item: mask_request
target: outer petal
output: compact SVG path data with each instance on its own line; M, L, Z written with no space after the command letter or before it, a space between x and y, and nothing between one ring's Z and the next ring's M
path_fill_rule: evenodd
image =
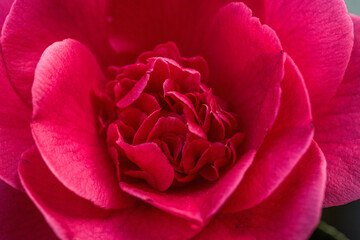
M246 3L250 2L250 4L255 10L255 14L260 18L263 23L268 25L275 30L279 37L285 51L289 53L296 63L304 77L310 96L314 116L318 115L334 95L343 78L345 70L349 60L353 43L353 33L352 22L350 18L344 0L294 0L290 1L286 0L261 0L257 1L249 0L245 0Z
M133 240L151 239L158 240L166 239L173 240L178 240L189 239L199 231L192 229L189 223L183 220L158 210L144 203L140 203L133 208L121 210L105 210L96 207L89 202L75 195L62 185L50 172L35 149L30 149L23 157L27 160L20 163L19 168L20 177L26 191L44 216L57 235L62 239L102 239L110 240L114 239Z
M210 85L216 94L226 100L229 105L228 109L236 113L239 121L241 130L245 132L252 147L259 147L267 130L270 129L276 117L280 102L280 83L284 75L283 64L284 58L282 53L280 43L274 31L265 25L261 25L258 19L253 17L250 9L246 7L243 3L231 3L220 10L215 18L214 23L207 40L208 51L205 55L210 66L212 76L210 80Z
M108 155L105 141L98 133L95 110L91 103L91 92L98 90L103 86L104 78L94 57L85 46L74 40L66 40L52 44L43 54L38 64L35 75L35 79L32 90L33 98L33 116L31 127L35 141L45 161L55 176L67 187L79 195L91 201L96 205L106 208L112 208L123 207L128 197L119 188L114 164Z
M112 59L112 52L107 43L105 25L106 21L105 6L105 1L99 0L90 0L85 2L78 0L17 0L14 4L3 29L1 41L8 70L11 80L23 99L30 105L31 103L31 88L34 77L34 71L37 63L43 51L53 42L62 40L66 38L72 38L81 41L93 51L102 64Z
M7 16L12 5L14 1L15 0L4 0L0 2L0 29L2 29L3 24Z
M29 125L29 121L31 114L31 110L27 108L25 104L19 98L15 92L9 81L3 59L3 53L0 46L0 84L1 88L0 93L0 169L0 179L1 179L15 188L22 189L18 176L17 169L19 159L20 161L20 156L23 151L33 144L32 138ZM8 13L13 2L12 0L4 0L0 2L0 30Z
M29 122L31 114L31 110L20 100L10 84L5 72L2 62L0 60L0 84L1 88L0 93L0 167L0 179L4 180L5 182L18 189L22 189L18 176L17 168L22 152L34 144L31 134Z
M41 240L57 239L39 212L27 196L22 192L15 190L0 180L0 239L4 239L13 240L18 239Z
M294 170L285 180L277 190L266 200L254 208L231 215L219 214L213 218L209 225L199 234L196 240L209 239L238 239L245 240L252 239L256 240L283 239L291 240L302 239L307 239L317 225L320 218L325 186L326 170L326 161L318 146L314 142L302 159L297 165Z
M286 54L285 75L282 85L282 95L279 113L272 129L268 133L251 166L246 173L243 180L232 196L226 203L223 210L229 212L235 212L252 207L268 197L281 183L286 176L290 173L293 168L307 150L313 137L314 129L311 123L312 119L308 95L301 74L290 57Z
M216 182L198 182L190 186L172 189L171 188L164 192L155 191L154 189L145 184L129 184L124 182L120 182L121 188L128 193L149 203L163 210L191 221L196 226L204 226L213 215L217 213L220 208L233 192L236 188L243 177L244 173L247 169L252 161L254 156L254 151L249 151L241 157L235 165Z
M315 138L325 155L328 163L327 168L327 187L324 205L327 206L341 205L360 198L360 18L357 16L351 16L354 22L355 40L352 56L343 81L338 89L337 93L332 99L325 114L314 119L316 131Z
M125 62L129 61L133 62L138 54L146 50L153 49L155 45L171 41L175 42L183 56L187 56L192 57L197 55L203 47L202 41L205 37L204 32L208 27L213 17L220 8L232 0L208 0L204 1L182 0L160 0L156 1L150 0L137 1L129 0L124 0L120 1L114 0L109 0L108 3L109 25L108 24L110 42L116 52L117 51Z

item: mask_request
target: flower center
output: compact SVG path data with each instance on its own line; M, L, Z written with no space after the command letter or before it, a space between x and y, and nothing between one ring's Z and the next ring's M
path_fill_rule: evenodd
M138 179L146 180L151 186L163 191L173 185L183 185L197 178L214 181L220 177L220 170L231 167L236 159L236 150L244 137L243 133L237 132L237 122L233 115L222 108L219 104L219 100L205 84L208 77L208 65L202 57L185 58L180 56L179 52L174 43L160 44L152 51L142 53L134 64L118 67L108 67L108 80L102 94L97 97L100 101L101 109L98 116L100 132L106 136L109 152L118 168L120 180L131 181Z

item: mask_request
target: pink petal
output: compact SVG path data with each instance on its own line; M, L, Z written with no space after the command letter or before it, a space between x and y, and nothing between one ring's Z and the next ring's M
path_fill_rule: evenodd
M149 134L158 120L160 110L156 110L158 111L155 111L146 118L138 129L134 136L133 141L133 145L135 145L146 142L146 140Z
M173 81L176 89L167 88L166 90L164 86L164 91L165 93L169 91L177 91L181 93L189 93L199 91L200 87L200 83L201 77L200 73L197 70L189 68L184 68L177 63L169 59L167 62L169 65L170 72L171 76L171 80Z
M327 206L341 205L356 200L360 198L360 104L360 17L352 15L352 19L354 23L355 41L351 59L344 78L335 96L331 99L326 112L322 115L314 119L315 127L315 138L325 155L327 162L327 186L324 205Z
M207 164L210 163L215 163L215 161L220 161L227 158L227 153L225 145L221 143L217 142L215 142L210 145L203 153L199 158L193 169L191 169L190 174L196 173L197 172Z
M153 139L161 138L169 134L173 134L183 136L181 135L185 135L188 131L187 127L186 127L185 123L178 118L169 116L170 117L162 117L158 119L158 120L152 129L149 133L147 141L148 140L149 142L152 138Z
M189 174L190 172L194 167L196 162L201 156L208 148L210 144L208 141L201 139L197 139L190 142L186 142L183 148L181 163L180 163L183 168L185 173Z
M136 100L138 99L145 88L149 80L149 74L145 74L141 79L137 81L131 90L117 102L116 106L120 108L124 108L129 106L130 105Z
M59 238L64 239L103 239L110 240L114 239L130 240L153 239L161 239L178 240L189 239L197 233L200 229L193 229L189 223L184 220L158 210L150 205L139 202L134 208L129 208L121 210L106 210L96 207L92 203L81 198L70 191L65 187L54 177L46 166L37 152L32 149L23 157L27 160L21 162L19 168L22 183L27 193L44 216L47 221Z
M171 42L167 42L169 43L166 43L158 44L153 51L147 51L140 54L137 59L137 62L141 62L146 63L148 58L155 57L163 57L172 59L179 63L181 63L181 55L175 43Z
M119 143L119 145L129 160L134 163L149 176L150 179L148 181L152 186L160 191L164 191L170 187L173 181L174 177L174 169L170 164L167 158L163 153L159 147L154 143L145 143L134 146L132 146L124 142Z
M231 169L220 177L216 182L197 182L187 187L175 188L171 188L164 192L157 191L145 184L139 183L130 183L120 182L120 186L124 191L157 207L165 211L189 220L194 223L194 226L204 226L211 217L218 212L219 208L223 205L226 200L236 188L241 180L245 171L249 166L254 156L255 151L246 152Z
M263 240L292 239L307 239L320 221L322 203L324 194L326 165L325 158L315 143L313 143L307 152L289 176L285 179L277 190L268 198L258 205L253 208L230 215L224 214L219 214L214 217L209 224L194 240L220 239L235 239L248 240L252 239Z
M140 109L132 107L127 107L129 108L126 108L118 114L118 118L123 121L123 122L129 126L130 126L135 129L138 129L142 123L146 118L147 117L145 113L143 113Z
M353 31L352 22L350 18L344 0L294 0L290 1L286 0L264 0L258 6L263 12L258 16L263 23L268 25L275 30L280 39L285 51L289 53L299 67L301 73L303 74L307 88L309 92L314 116L318 115L335 93L343 78L345 70L348 64L353 44Z
M142 93L139 97L133 104L132 106L137 108L141 110L147 115L149 116L150 115L155 111L159 110L160 108L159 104L154 96L151 95L146 93Z
M105 140L98 135L97 122L95 110L91 103L91 91L99 91L103 84L104 78L94 57L89 50L77 41L68 39L61 42L57 42L46 49L37 66L34 84L32 89L33 101L33 117L31 127L36 144L44 160L55 176L68 188L80 196L91 201L96 205L106 208L115 208L127 206L128 197L120 189L117 183L116 169L108 154Z
M106 22L105 1L91 0L86 2L75 0L35 0L29 1L23 0L19 0L15 2L6 22L5 22L1 41L8 70L12 81L16 89L29 105L31 104L31 88L34 77L34 71L42 53L48 46L54 42L69 38L77 39L83 43L93 51L102 65L114 59L112 51L108 44L106 36Z
M2 29L4 22L14 1L15 0L2 0L0 3L0 29Z
M32 110L25 105L15 92L8 79L2 58L0 58L0 84L1 88L0 93L0 168L0 179L15 188L22 189L18 176L17 169L20 156L24 150L33 145L34 143L31 133L29 124Z
M255 206L266 198L280 185L283 180L291 171L310 145L313 135L314 129L312 125L312 119L309 100L303 79L298 69L290 57L286 54L285 75L282 85L282 96L279 113L273 127L268 133L255 158L254 162L246 173L244 178L235 192L232 196L226 203L223 210L226 212L235 212Z
M0 179L15 188L22 189L18 176L17 168L21 153L30 146L33 145L33 142L29 126L29 120L31 116L31 112L14 91L13 87L12 87L7 74L3 59L2 49L0 49L1 56L0 61L0 84L1 88L0 95L0 143L1 141L0 150ZM11 7L13 2L12 0L5 0L0 2L0 29L1 29Z
M0 190L1 194L0 201L0 239L6 239L13 240L18 239L41 240L57 239L49 227L40 213L26 195L25 193L16 190L0 180Z
M226 100L229 105L228 111L236 113L239 120L240 130L245 131L249 139L250 145L257 148L261 142L267 130L270 129L275 119L280 103L280 83L284 75L283 64L284 58L281 52L281 46L275 32L266 25L261 25L258 19L252 16L251 10L246 7L243 3L231 3L219 11L214 21L213 27L207 40L208 48L206 55L211 70L212 76L210 80L210 85L213 89L214 93Z
M183 56L196 56L199 51L203 47L201 39L205 39L204 32L207 28L217 10L231 0L219 0L197 1L186 0L158 1L140 1L135 3L133 0L124 0L120 1L114 0L108 2L108 13L110 42L114 49L121 56L128 61L127 63L135 61L138 54L153 49L155 45L171 41L175 42Z

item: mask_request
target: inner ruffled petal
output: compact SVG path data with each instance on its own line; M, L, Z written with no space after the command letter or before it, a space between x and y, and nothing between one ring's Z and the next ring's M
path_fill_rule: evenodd
M228 168L235 164L237 157L237 150L241 145L244 134L237 131L237 122L235 117L222 107L227 105L212 93L212 90L205 85L208 74L208 68L204 59L198 56L190 58L181 57L180 53L174 43L159 44L154 50L142 53L138 58L137 63L126 66L118 67L111 66L108 71L108 81L102 94L98 94L98 106L104 105L99 112L99 119L100 133L107 132L107 141L109 152L118 168L120 182L145 181L154 188L162 192L173 186L178 187L197 179L204 181L214 181L220 178L223 170Z

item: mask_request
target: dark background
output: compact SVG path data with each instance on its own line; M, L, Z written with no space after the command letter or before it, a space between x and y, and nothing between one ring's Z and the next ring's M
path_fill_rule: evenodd
M349 239L354 240L360 240L360 200L342 206L334 207L323 209L323 215L322 217L325 222L333 226L341 232L345 234Z

